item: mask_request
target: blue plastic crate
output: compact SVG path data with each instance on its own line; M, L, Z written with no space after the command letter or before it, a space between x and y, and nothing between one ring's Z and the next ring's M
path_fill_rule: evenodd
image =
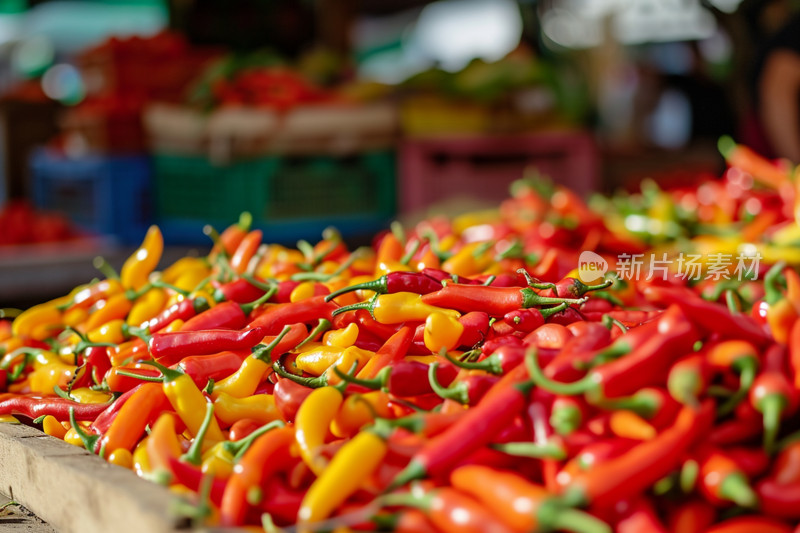
M69 158L48 149L38 149L32 156L30 166L33 180L34 202L38 207L63 213L74 221L76 225L89 232L114 236L124 244L139 244L152 220L151 194L152 168L149 157L144 155L92 155L79 158Z

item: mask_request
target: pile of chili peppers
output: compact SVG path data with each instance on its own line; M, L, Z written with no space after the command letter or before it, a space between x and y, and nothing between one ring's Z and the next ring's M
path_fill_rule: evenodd
M164 241L155 226L118 273L99 260L103 277L0 323L0 415L21 420L169 488L176 494L175 511L201 525L257 526L269 531L517 532L554 530L576 532L792 532L800 518L800 276L791 264L776 260L759 279L689 282L676 274L625 280L611 272L589 284L575 270L580 250L593 250L613 263L615 253L646 249L635 236L607 231L601 217L563 187L522 183L497 213L478 213L452 220L434 219L379 235L371 246L350 250L336 231L328 229L316 245L301 240L296 249L265 244L246 216L220 233L207 228L215 243L206 257L186 257L158 271Z

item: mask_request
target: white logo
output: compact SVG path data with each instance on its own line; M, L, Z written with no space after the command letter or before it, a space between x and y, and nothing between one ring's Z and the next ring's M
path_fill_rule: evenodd
M609 267L607 262L603 257L592 251L584 251L579 255L578 275L581 281L585 283L590 283L603 278Z

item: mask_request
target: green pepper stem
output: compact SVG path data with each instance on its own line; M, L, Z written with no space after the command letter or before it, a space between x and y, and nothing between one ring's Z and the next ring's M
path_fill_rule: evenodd
M385 294L387 291L387 276L385 275L375 280L352 285L339 289L331 293L324 298L326 302L330 301L335 298L344 294L358 290L369 290L379 294Z
M271 354L275 348L290 330L292 326L286 325L276 337L267 345L259 345L253 348L251 355L254 358L270 364L272 363Z
M400 264L407 265L420 248L421 242L419 239L414 239L410 249L399 259Z
M570 383L563 383L554 381L548 378L544 375L538 362L538 353L535 349L527 352L525 359L525 364L527 368L531 379L535 385L545 390L561 395L567 395L571 396L586 393L598 387L593 375L589 374L580 380Z
M457 360L448 354L444 354L444 357L452 364L460 368L475 370L482 370L495 375L501 375L503 370L498 357L494 354L478 362L468 362Z
M116 271L111 265L103 256L98 256L93 259L93 266L103 274L106 278L111 279L120 280L119 275Z
M398 474L384 491L384 493L392 491L414 480L423 478L427 476L427 469L424 464L413 459L407 466L407 467ZM405 495L403 494L384 496L385 498L398 496L397 497ZM403 505L401 502L396 505ZM392 505L391 503L386 505Z
M580 427L583 418L581 410L577 406L571 405L569 406L563 406L552 410L549 420L550 424L556 433L563 436L569 435L575 431Z
M406 241L406 236L405 231L401 223L395 220L391 222L390 227L390 231L401 245L405 247Z
M239 305L243 313L247 315L251 312L256 308L269 300L278 291L278 287L274 284L270 284L269 289L262 296L255 300L251 302L240 304Z
M214 414L214 405L210 402L206 404L206 410L204 418L200 427L188 451L181 456L181 460L188 462L193 465L198 466L202 463L202 448L206 434L211 424Z
M616 327L620 329L623 334L627 333L628 329L623 323L609 314L602 315L602 323L606 328L610 330Z
M451 252L441 250L439 239L437 234L429 227L424 230L420 235L424 239L428 240L430 249L442 263L452 256Z
M758 369L758 363L756 359L752 357L738 359L735 364L739 369L740 384L738 390L717 409L717 416L724 416L733 411L736 407L748 394L756 377Z
M574 509L560 509L553 519L548 521L546 525L555 530L560 530L581 533L611 533L612 529L607 523L585 512Z
M153 360L149 360L147 361L141 361L141 364L144 364L152 366L158 369L162 374L161 382L170 382L175 380L186 374L178 369L172 369L165 366Z
M635 413L645 418L652 418L657 412L660 406L660 402L656 398L646 391L640 391L630 396L613 398L591 398L593 405L605 410L627 410Z
M439 366L439 362L433 362L428 368L428 378L432 391L442 398L454 400L465 405L469 403L469 396L467 386L464 382L458 382L455 386L447 387L443 387L438 381L436 374Z
M338 276L348 269L359 256L358 250L350 254L347 260L343 262L331 273L315 272L304 272L293 274L290 279L293 281L311 281L326 282Z
M567 302L563 302L555 307L549 308L539 309L540 314L546 319L556 314L565 310L568 306Z
M275 373L284 378L310 388L318 388L327 386L328 382L327 375L326 373L314 378L297 376L289 372L281 365L279 360L276 360L273 364L273 369Z
M534 280L534 278L528 273L526 269L520 267L516 272L524 276L529 287L539 290L545 290L550 289L555 293L557 292L557 288L556 284L550 282L542 283Z
M0 319L15 318L20 315L23 311L21 309L13 308L0 308Z
M779 261L769 269L764 278L765 301L771 305L776 303L784 297L779 288L780 279L783 271L786 266L786 261Z
M689 459L682 464L679 476L679 485L683 494L690 494L694 489L699 473L699 464L694 459Z
M101 437L100 435L89 435L78 423L75 417L74 407L69 407L69 418L71 426L79 437L87 450L94 454L98 442Z
M148 376L134 373L129 371L123 370L115 370L118 375L129 377L143 381L147 382L164 383L164 377L152 376Z
M389 378L391 374L391 367L386 367L380 370L376 377L371 379L359 379L343 372L334 365L333 371L341 380L350 384L361 386L373 390L385 389L387 386Z
M491 444L492 448L508 455L533 458L562 460L566 458L566 451L563 446L556 442L551 441L544 444L529 442L514 442Z
M309 342L310 342L320 334L330 329L332 326L331 322L324 318L320 318L317 325L309 334L309 335L294 348L296 350L300 348Z
M750 486L746 476L741 472L732 472L725 476L719 487L719 495L724 499L731 501L744 508L754 508L758 503L758 497L755 492Z
M332 312L332 316L335 316L339 314L353 310L362 310L360 309L368 310L374 319L374 308L376 301L377 293L376 296L368 301L361 302L338 308Z
M560 304L564 303L571 304L583 304L588 298L580 298L576 299L570 298L561 298L541 296L531 288L527 287L520 290L522 294L522 308L529 308L537 306L555 304Z
M286 424L279 420L275 420L264 425L254 431L247 436L237 441L229 441L224 443L223 448L234 456L234 462L237 462L246 452L255 440L273 429L282 427Z
M190 291L180 288L172 284L165 282L161 280L156 280L150 283L152 287L169 289L187 298L190 294Z
M775 449L775 441L780 428L780 422L786 403L786 398L779 394L769 394L762 398L759 407L763 415L764 437L763 443L765 451L769 454Z
M252 226L253 220L252 214L248 211L243 211L240 215L236 225L243 231L248 232Z

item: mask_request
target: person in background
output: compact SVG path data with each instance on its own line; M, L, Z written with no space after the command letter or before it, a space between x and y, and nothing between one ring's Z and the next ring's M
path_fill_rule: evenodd
M759 125L766 144L765 155L786 158L795 163L800 163L800 13L796 13L787 24L770 39L762 50L757 61L754 79L755 102Z

